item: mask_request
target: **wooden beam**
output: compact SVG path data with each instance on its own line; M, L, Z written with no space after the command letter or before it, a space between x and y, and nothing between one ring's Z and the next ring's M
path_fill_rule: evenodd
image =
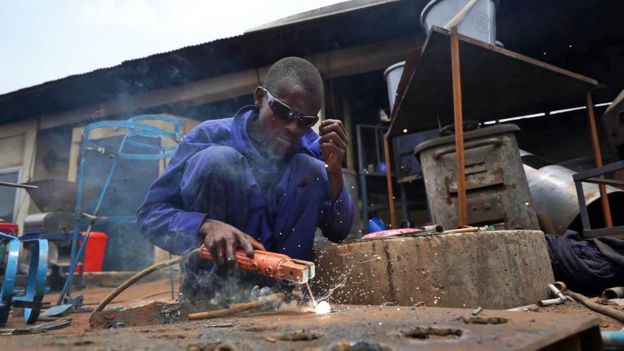
M595 161L595 166L598 168L603 166L603 162L600 147L595 117L594 107L590 90L586 94L586 104L590 129L590 133ZM599 184L599 188L604 221L606 227L609 228L613 227L612 219L608 197L605 184ZM600 176L600 178L604 178L604 176Z
M458 225L461 226L467 225L467 211L466 196L464 148L463 131L463 119L462 100L460 63L459 42L457 29L455 26L451 32L451 54L453 97L454 117L455 133L456 157L457 204L458 216Z
M269 66L265 66L202 80L174 87L150 91L143 94L122 99L116 99L69 111L41 116L41 130L86 121L92 121L105 119L109 116L121 114L131 114L137 111L168 105L189 106L195 106L253 93L254 88L260 84L260 79L268 72ZM318 67L325 79L330 79L383 69L395 62L403 60L408 49L417 46L417 39L413 37L404 37L397 39L331 51L305 57Z

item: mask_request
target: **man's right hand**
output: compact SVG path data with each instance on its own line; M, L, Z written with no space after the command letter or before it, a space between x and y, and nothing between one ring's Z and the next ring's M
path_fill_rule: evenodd
M210 252L215 262L219 267L236 268L237 264L235 252L239 248L245 251L248 257L252 258L254 249L265 250L264 246L253 238L234 227L226 223L216 220L206 219L200 228L198 233L203 239L203 243Z

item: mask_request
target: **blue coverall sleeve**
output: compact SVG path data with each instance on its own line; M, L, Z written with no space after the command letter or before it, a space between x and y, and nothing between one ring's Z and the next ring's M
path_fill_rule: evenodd
M142 233L154 244L176 255L182 255L199 246L201 242L198 231L206 216L204 213L184 211L181 194L180 185L184 172L186 161L197 152L205 148L208 144L200 143L193 143L191 133L180 144L164 173L154 181L149 190L144 202L137 211L137 222Z
M327 201L323 204L321 212L321 221L319 226L324 236L332 242L338 242L343 240L349 234L353 227L355 212L355 207L349 191L347 189L345 183L338 197L335 201Z

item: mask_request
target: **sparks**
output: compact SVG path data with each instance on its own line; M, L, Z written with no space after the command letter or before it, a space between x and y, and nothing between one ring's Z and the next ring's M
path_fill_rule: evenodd
M326 301L320 301L316 306L315 310L316 314L323 315L323 314L327 314L331 312L331 308L330 304Z

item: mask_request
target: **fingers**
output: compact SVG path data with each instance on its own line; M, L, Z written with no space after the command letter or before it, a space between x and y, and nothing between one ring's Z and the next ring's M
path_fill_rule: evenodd
M324 155L333 154L334 154L336 158L335 157L333 161L341 163L343 159L346 152L345 148L340 147L334 143L329 141L320 144L321 150L322 151ZM326 160L327 163L330 160Z
M248 239L247 240L252 246L255 250L259 250L266 251L266 248L263 246L264 245L248 235L246 235L244 236Z
M243 233L237 233L238 240L239 244L243 250L244 250L248 257L253 258L254 248L250 242Z
M225 262L226 249L226 245L225 240L220 239L222 240L216 240L215 243L214 248L215 254L213 258L218 266L224 266Z
M225 248L225 257L226 261L225 262L228 268L232 269L237 267L237 261L235 252L236 250L236 242L233 240L226 240L225 243L226 243Z
M259 250L265 250L265 247L259 242L231 225L215 220L210 220L203 224L198 233L204 237L203 241L205 246L210 252L213 261L218 267L237 268L236 250L241 249L246 253L249 258L253 257L254 249Z
M337 120L323 120L319 128L319 134L322 136L329 133L333 131L347 144L349 143L349 137L345 127L344 126L341 121Z
M346 150L348 145L348 141L343 138L337 133L333 131L330 132L321 136L320 141L321 144L327 142L335 143L336 144L341 148Z

